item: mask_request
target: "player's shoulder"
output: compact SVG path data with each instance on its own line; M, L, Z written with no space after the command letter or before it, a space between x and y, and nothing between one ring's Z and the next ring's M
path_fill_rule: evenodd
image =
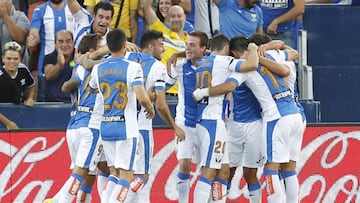
M178 68L180 68L187 63L187 60L185 59L182 59L178 60L175 67Z

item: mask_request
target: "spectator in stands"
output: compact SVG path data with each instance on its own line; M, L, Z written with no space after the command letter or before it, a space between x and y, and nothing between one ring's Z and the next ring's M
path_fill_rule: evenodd
M110 26L111 29L117 28L122 29L125 33L127 37L128 41L135 43L136 43L137 37L138 26L137 21L137 12L139 1L140 0L124 0L122 1L110 1L114 9L114 13ZM88 10L92 12L95 5L101 1L102 0L85 0L84 3ZM121 10L121 15L119 15L119 14Z
M156 14L160 21L164 23L164 25L168 28L170 28L170 16L168 13L170 7L174 5L178 5L182 7L182 9L183 7L185 14L187 9L187 11L191 11L191 0L182 0L184 1L176 0L159 0L158 5L156 10ZM194 31L193 23L192 25L189 21L185 21L184 28L185 31L189 33L193 31Z
M289 0L279 1L265 0L261 0L260 4L259 4L263 12L264 26L264 31L272 37L272 39L279 39L284 41L288 46L294 47L294 37L293 32L294 30L295 20L298 16L303 14L305 10L304 1L302 0Z
M4 114L0 113L0 121L7 129L8 130L19 129L19 128L16 123L5 116Z
M65 93L61 91L61 87L65 81L69 80L72 74L72 69L75 64L74 60L74 43L73 36L71 32L66 30L61 30L56 34L55 41L55 50L51 53L45 56L44 61L44 66L43 70L45 77L46 82L45 83L46 86L45 91L45 101L56 101L70 103L71 101L69 93Z
M109 27L113 17L114 11L113 7L110 3L100 2L95 5L94 10L94 14L92 15L85 10L76 0L68 0L68 5L71 11L76 19L76 24L81 25L77 29L75 37L75 48L78 48L78 45L83 36L90 34L100 34L102 38L101 37L101 42L102 46L106 45L106 36L110 29Z
M27 38L27 44L29 49L33 48L40 44L40 49L38 63L37 67L32 67L32 71L37 71L38 75L38 100L43 101L45 97L44 95L45 89L45 80L43 72L42 73L43 67L44 57L49 54L55 50L55 34L61 30L67 30L74 33L75 27L75 21L65 1L61 0L51 0L46 2L35 8L31 21L30 32ZM37 60L36 56L33 60Z
M19 10L20 10L27 14L29 20L31 21L33 12L36 6L38 6L44 3L47 0L23 0L19 2Z
M26 38L29 32L30 27L30 23L24 12L15 9L13 4L13 0L2 0L0 3L0 23L1 27L0 28L1 44L0 53L5 44L10 41L15 41L19 43L22 47L21 58L23 59L22 63L27 64L27 56L26 52L25 45ZM0 61L0 65L3 66L2 61Z
M195 1L195 14L194 18L195 24L195 30L200 30L204 32L208 35L209 39L214 35L218 33L220 29L219 18L219 10L215 3L218 0L211 0L209 5L209 0L199 0ZM210 6L210 14L209 11L209 6ZM210 17L211 15L211 21L210 19L209 21Z
M163 33L164 37L164 41L165 51L162 56L161 62L166 65L169 58L175 53L181 51L185 51L186 46L185 41L188 35L183 29L186 18L184 10L181 6L177 5L171 6L168 11L169 19L169 24L170 28L167 28L160 20L156 15L156 14L151 8L152 0L143 0L142 5L145 19L149 30L155 30ZM175 85L169 89L168 88L167 95L167 99L174 98L172 99L177 99L177 85Z
M0 70L0 103L13 103L18 104L24 102L24 106L33 106L34 104L35 82L30 72L26 66L21 63L21 59L22 51L21 45L14 41L10 41L5 44L3 49L2 58L4 65Z
M248 37L255 33L263 33L263 15L260 7L256 5L257 0L213 0L218 6L220 14L221 12L220 19L220 32L224 34L229 38L232 38L239 35L246 37Z

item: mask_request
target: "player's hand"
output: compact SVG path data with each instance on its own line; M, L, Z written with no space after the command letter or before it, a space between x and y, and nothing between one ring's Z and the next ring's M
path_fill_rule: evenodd
M267 29L267 33L271 35L277 34L277 32L278 24L274 21L272 21L270 25L269 25Z
M258 50L258 46L254 43L249 43L248 47L246 48L250 51L257 51Z
M150 107L145 110L147 120L148 118L149 120L154 118L155 114L155 112L153 106L151 105Z
M197 88L193 93L193 97L196 101L200 101L203 98L207 96L209 96L209 89L207 88L202 88L204 89Z
M178 138L178 140L177 138L178 142L180 142L184 140L185 140L185 133L181 128L176 125L174 128L174 132Z
M141 50L137 45L131 42L128 42L127 40L126 45L126 50L130 52L140 52Z
M264 45L260 45L258 49L258 52L259 56L265 56L267 48L267 45L263 44Z

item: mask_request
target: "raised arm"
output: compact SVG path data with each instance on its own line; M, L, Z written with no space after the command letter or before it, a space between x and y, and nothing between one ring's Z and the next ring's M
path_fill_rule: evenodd
M144 14L144 18L147 24L150 25L157 21L158 19L158 17L157 17L155 12L154 11L151 6L152 2L152 0L141 0L141 4L143 9L142 9Z
M67 4L72 14L76 14L81 8L81 6L78 2L77 0L67 0Z
M240 65L239 71L242 72L246 72L256 70L257 66L258 68L259 60L259 56L257 50L258 50L258 46L254 43L250 43L248 46L249 53L245 61L242 63Z

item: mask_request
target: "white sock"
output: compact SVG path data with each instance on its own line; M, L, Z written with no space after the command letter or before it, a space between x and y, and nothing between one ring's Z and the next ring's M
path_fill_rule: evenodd
M266 181L266 187L268 203L279 203L281 202L282 192L281 186L278 174L278 171L268 170L265 169L264 172L265 177Z
M196 185L194 192L194 203L207 203L209 199L211 191L212 181L202 176L201 175Z
M228 181L224 179L222 179L216 178L214 182L212 184L212 202L215 203L226 203L227 195L227 189Z
M287 203L291 203L295 202L295 203L299 202L299 184L297 176L295 171L283 171L281 172L284 178L285 185L286 201Z
M257 183L250 185L248 185L249 195L250 199L250 203L261 203L262 196L261 193L261 187L260 182L257 182Z
M91 197L92 187L90 186L85 185L81 185L80 189L77 194L76 199L76 203L90 203L91 201Z
M101 193L101 203L108 203L109 201L110 196L112 192L118 181L118 178L112 175L109 175L108 180L104 187L104 189Z
M130 183L127 181L123 179L119 179L117 183L112 192L110 196L109 202L112 203L124 203L126 200L128 192L130 187Z
M189 201L190 183L190 174L179 172L178 173L178 181L177 185L178 193L178 202L181 203L188 203Z
M135 200L139 198L135 198L138 197L141 190L144 186L146 183L146 181L144 177L136 175L134 179L130 184L130 191L129 189L128 194L125 203L134 203L138 202Z
M74 198L75 198L77 193L80 188L81 185L84 180L85 179L81 176L77 174L73 173L60 190L59 194L59 198L58 202L72 202Z
M98 172L97 179L97 187L99 195L100 198L101 196L102 191L103 191L108 179L109 174L101 172L99 174Z

